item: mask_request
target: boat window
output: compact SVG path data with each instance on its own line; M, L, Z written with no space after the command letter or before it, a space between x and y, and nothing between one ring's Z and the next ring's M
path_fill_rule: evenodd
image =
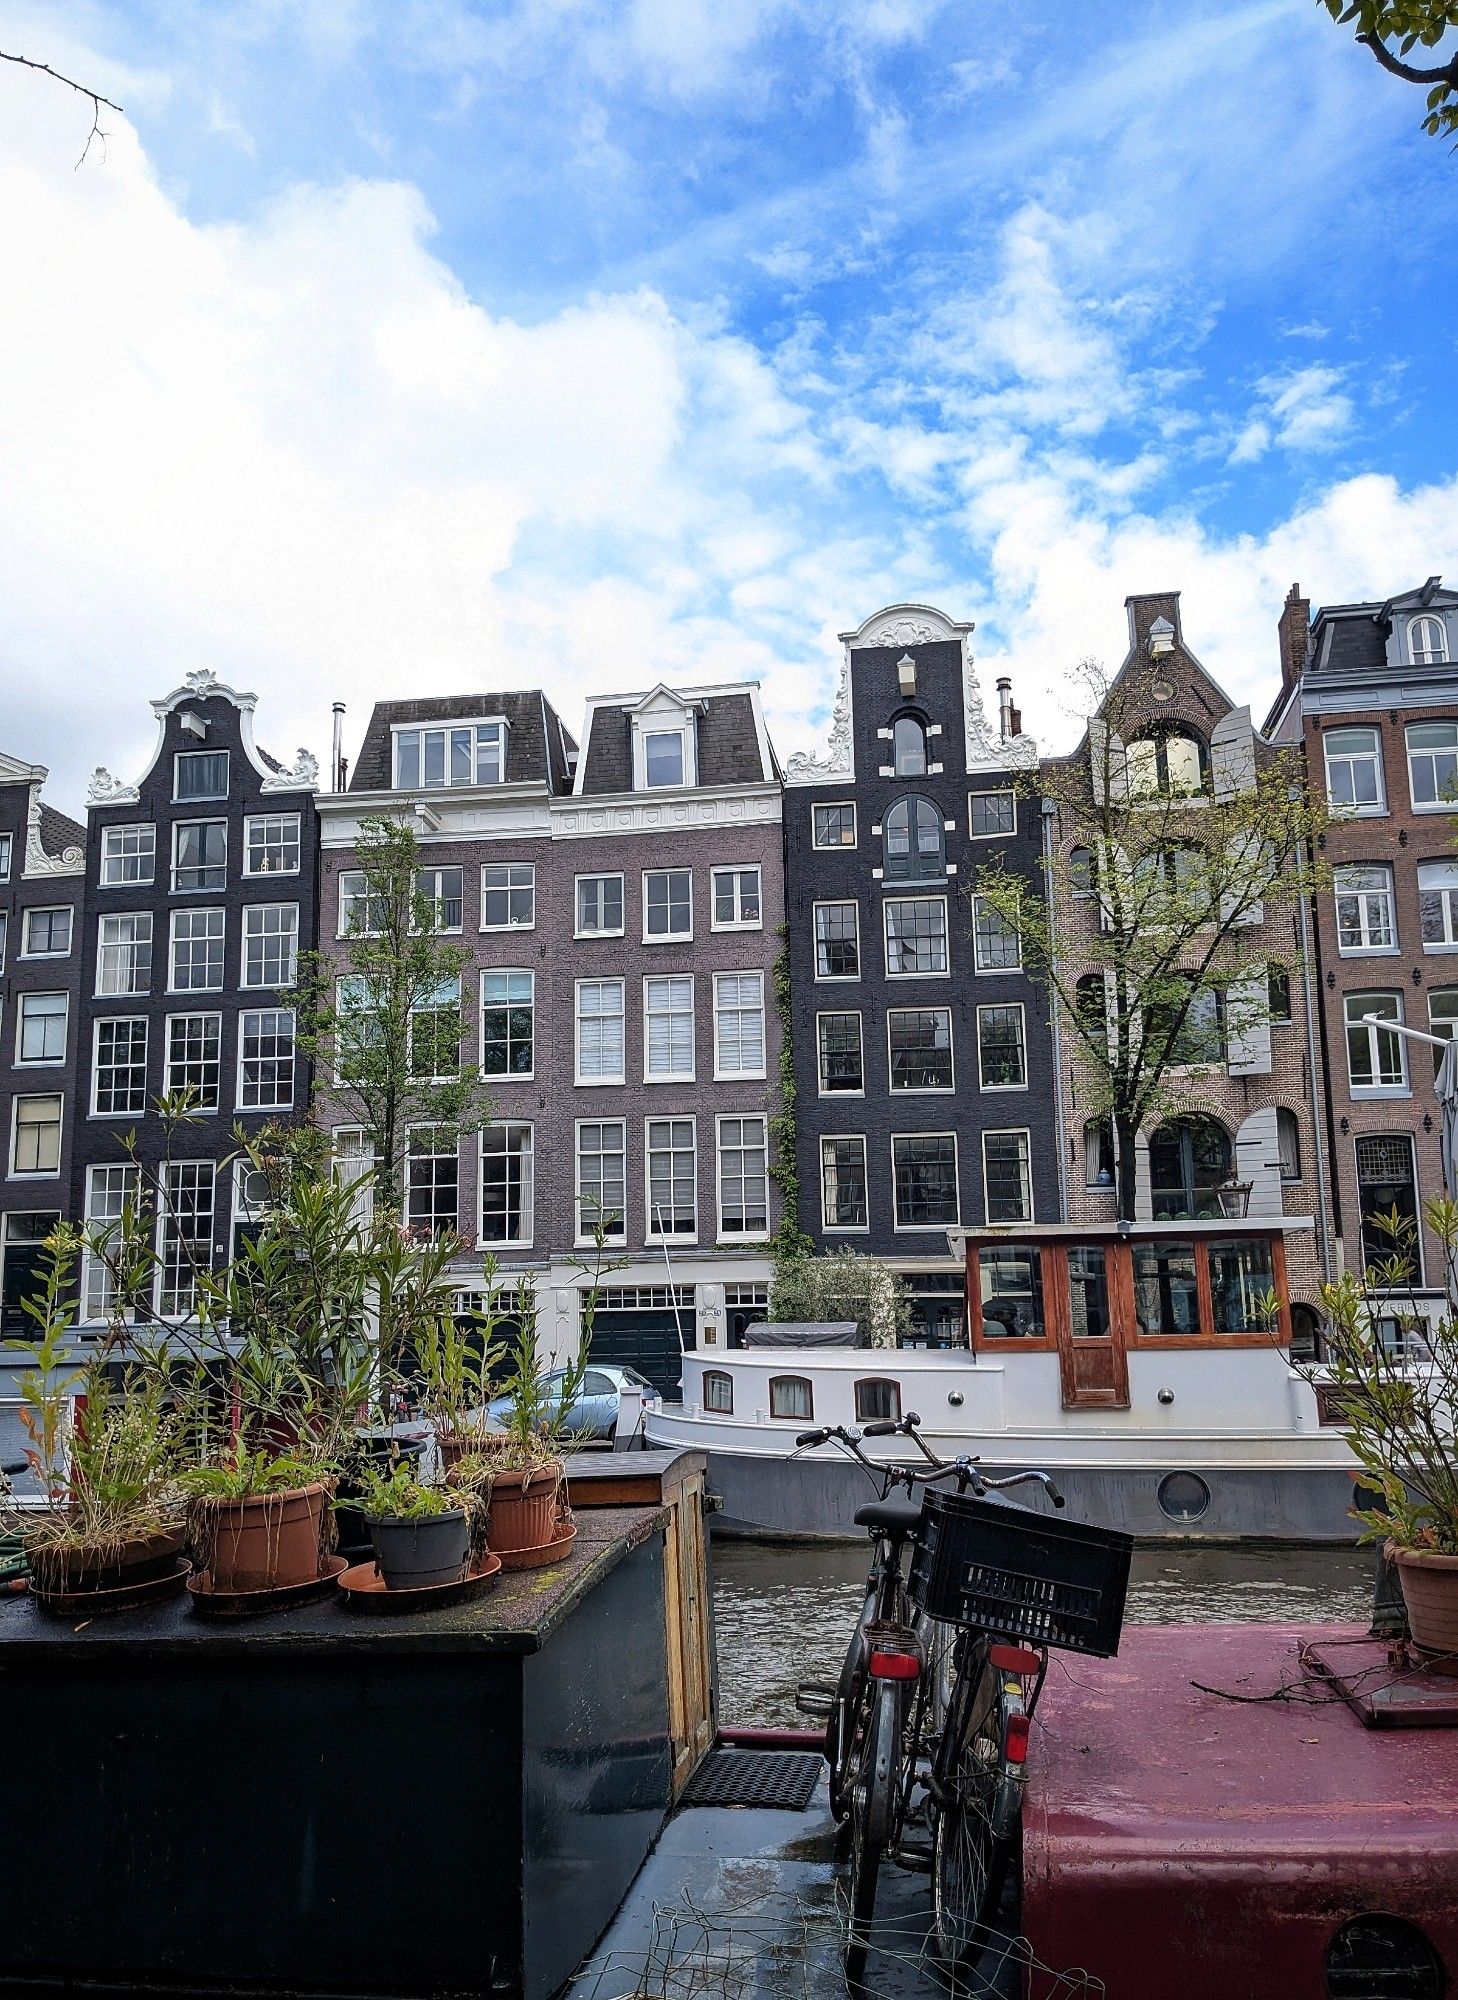
M1194 1244L1187 1241L1137 1242L1133 1247L1133 1271L1136 1317L1139 1332L1147 1337L1198 1336L1200 1329Z
M858 1423L890 1421L899 1423L901 1416L901 1398L899 1384L893 1380L882 1378L866 1378L855 1382L855 1416Z
M813 1393L809 1378L795 1376L771 1378L769 1385L770 1418L808 1421L813 1419Z
M1101 1247L1084 1245L1071 1248L1068 1255L1072 1336L1081 1339L1109 1338L1110 1330L1108 1292L1105 1253Z
M978 1255L982 1327L982 1337L989 1339L1020 1338L1042 1339L1045 1333L1042 1292L1041 1251L1030 1244L1000 1244L981 1248Z
M733 1414L733 1383L730 1375L721 1371L706 1371L702 1377L703 1395L703 1407L706 1412Z
M1215 1329L1224 1334L1265 1332L1273 1325L1267 1297L1275 1288L1270 1243L1262 1238L1210 1241L1208 1255Z

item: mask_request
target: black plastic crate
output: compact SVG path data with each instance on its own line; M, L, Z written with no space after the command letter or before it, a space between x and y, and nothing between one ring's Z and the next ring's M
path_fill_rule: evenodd
M912 1598L931 1616L1060 1649L1103 1656L1117 1654L1134 1537L1122 1532L1059 1519L1006 1503L928 1489L926 1493L910 1585Z

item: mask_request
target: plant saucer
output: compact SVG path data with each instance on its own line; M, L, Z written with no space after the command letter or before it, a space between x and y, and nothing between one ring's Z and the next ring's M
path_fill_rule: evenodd
M496 1580L503 1567L502 1560L488 1552L468 1573L458 1579L438 1584L389 1589L373 1559L346 1569L337 1579L344 1600L352 1605L378 1612L400 1612L443 1607L479 1595Z
M186 1557L177 1557L172 1572L140 1582L104 1590L48 1591L37 1588L32 1578L29 1592L39 1609L50 1616L62 1619L89 1618L145 1608L181 1595L184 1587L191 1587L192 1565Z
M210 1571L206 1570L188 1580L187 1587L194 1609L200 1616L231 1620L260 1615L317 1601L330 1595L335 1581L347 1567L345 1558L335 1555L324 1558L324 1567L319 1575L300 1584L251 1590L220 1590L213 1587Z
M576 1537L576 1527L574 1526L552 1542L534 1547L510 1551L498 1552L503 1569L510 1571L540 1568L562 1560L571 1553Z

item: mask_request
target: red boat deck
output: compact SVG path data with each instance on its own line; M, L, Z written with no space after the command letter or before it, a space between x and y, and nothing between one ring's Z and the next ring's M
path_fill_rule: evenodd
M1370 1727L1337 1687L1302 1666L1302 1643L1314 1640L1368 1701L1398 1679L1381 1644L1350 1648L1354 1627L1222 1626L1129 1627L1116 1661L1054 1655L1037 1717L1025 1817L1022 1925L1041 1960L1088 1969L1117 2000L1161 2000L1219 1994L1250 2000L1319 2000L1322 1995L1458 1991L1458 1730L1437 1720L1454 1706L1440 1687L1430 1727ZM1384 1985L1383 1952L1422 1956L1422 1942L1396 1928L1352 1934L1337 1949L1354 1978L1327 1977L1327 1951L1344 1923L1378 1911L1415 1925L1446 1972L1431 1983ZM1284 1687L1292 1698L1253 1701ZM1233 1702L1193 1682L1246 1698Z

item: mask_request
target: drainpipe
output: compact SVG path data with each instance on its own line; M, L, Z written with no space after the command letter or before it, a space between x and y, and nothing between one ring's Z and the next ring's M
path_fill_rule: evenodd
M1325 1282L1332 1283L1336 1280L1330 1222L1331 1210L1325 1142L1325 1122L1328 1109L1316 1103L1316 1080L1328 1081L1318 1055L1309 906L1307 895L1299 897L1301 945L1303 963L1302 984L1310 1071L1313 1081L1313 1139L1317 1188L1317 1219L1322 1273Z
M333 722L332 757L331 781L333 790L337 793L343 790L342 765L342 738L343 720L347 707L343 701L335 701L332 706Z
M1050 985L1048 989L1052 1034L1052 1055L1055 1084L1055 1110L1060 1220L1069 1220L1067 1174L1067 1134L1062 1091L1063 1069L1060 1006L1056 990ZM1056 964L1057 941L1053 873L1053 830L1056 806L1052 799L1044 798L1041 803L1044 875L1051 955ZM1007 682L999 682L1000 697Z

